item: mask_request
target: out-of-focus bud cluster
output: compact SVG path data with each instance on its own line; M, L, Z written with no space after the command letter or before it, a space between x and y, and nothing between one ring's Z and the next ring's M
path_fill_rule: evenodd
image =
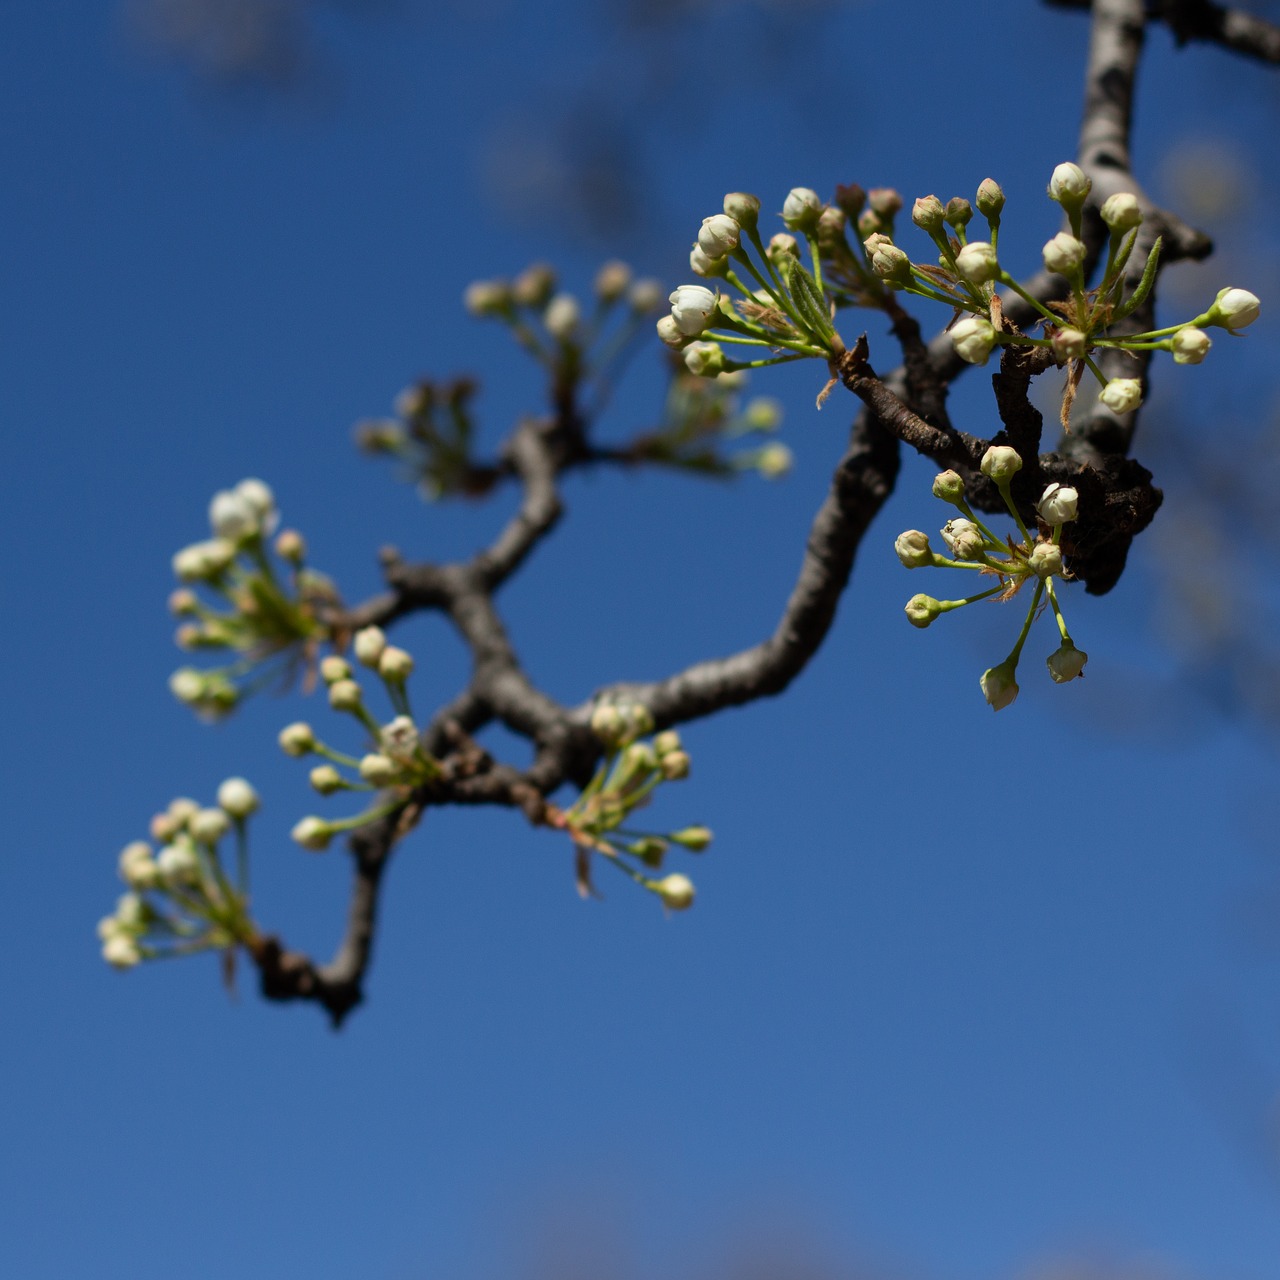
M647 709L637 703L601 701L592 712L591 727L606 749L603 761L591 781L568 809L548 809L547 822L570 835L575 849L577 884L582 897L593 896L592 857L600 854L638 884L658 896L669 910L684 910L693 904L695 891L692 882L680 872L657 876L673 846L698 854L711 844L712 834L705 826L692 826L660 833L633 828L628 822L633 813L649 803L655 790L663 783L687 778L691 763L678 734L673 729L654 734L653 720Z
M966 499L964 478L954 471L941 472L933 483L933 495L960 512L940 530L948 554L933 551L927 534L916 529L902 533L895 542L895 552L905 568L937 567L978 574L978 582L994 581L994 585L959 599L941 599L918 593L904 606L907 619L914 627L927 628L942 614L985 599L1011 600L1028 585L1032 585L1031 598L1020 634L1007 660L983 673L980 683L985 699L996 711L1010 705L1019 693L1015 673L1021 652L1043 599L1047 596L1060 633L1061 645L1046 662L1051 678L1059 684L1081 675L1088 656L1072 644L1057 592L1070 575L1064 562L1063 528L1077 518L1079 495L1075 488L1055 482L1046 487L1036 507L1036 531L1028 531L1012 499L1011 482L1022 467L1022 458L1008 446L991 446L981 461L981 472L995 484L1018 527L1018 535L1000 539L973 511Z
M292 829L292 838L305 849L318 853L327 849L335 835L361 827L402 807L411 790L441 775L441 763L423 749L420 730L413 718L406 684L415 664L410 653L390 644L381 629L373 625L356 632L351 651L357 664L376 674L396 714L383 724L368 708L352 662L337 654L326 657L319 666L331 708L356 720L365 733L360 755L344 753L320 741L309 724L301 721L284 726L278 738L282 752L293 758L318 757L310 772L310 785L322 797L345 791L382 793L369 808L353 816L329 820L313 815L302 818Z
M320 644L329 637L324 613L339 602L332 580L306 566L306 542L295 529L275 533L279 520L272 490L259 479L245 479L232 489L216 493L209 507L213 538L185 547L173 557L173 570L182 585L169 596L170 611L181 620L175 639L186 650L230 650L235 660L217 669L186 666L173 673L168 684L176 697L206 719L217 719L231 712L245 694L312 664Z
M188 798L177 798L151 820L150 842L140 840L129 843L120 854L117 871L129 890L119 899L115 913L98 922L103 959L118 969L131 968L145 960L253 944L259 934L249 914L247 822L261 805L257 792L244 778L229 778L218 787L216 807L203 807Z

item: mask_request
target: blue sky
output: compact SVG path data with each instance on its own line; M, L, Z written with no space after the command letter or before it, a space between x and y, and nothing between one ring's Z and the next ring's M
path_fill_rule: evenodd
M345 861L301 853L286 833L316 802L273 736L308 706L265 696L216 729L196 725L165 689L178 657L164 607L173 550L204 535L209 494L259 474L351 600L377 589L376 548L443 560L479 546L512 505L430 506L350 446L350 430L419 374L477 373L487 441L542 400L536 369L458 304L467 282L549 258L577 290L614 253L675 285L694 229L728 189L754 190L776 208L790 186L859 182L945 196L997 176L1010 196L1002 247L1031 265L1055 223L1042 186L1074 146L1086 21L1024 4L995 19L923 3L909 28L882 2L832 10L724 5L653 30L621 31L606 10L570 3L417 6L317 18L318 74L289 92L226 93L142 49L113 5L54 0L0 11L4 378L9 840L0 875L11 911L0 1064L0 1272L30 1280L161 1268L183 1277L714 1277L774 1253L827 1271L964 1280L1035 1275L1058 1258L1147 1265L1155 1275L1262 1280L1280 1251L1276 1115L1280 1007L1273 741L1249 714L1256 690L1208 662L1191 688L1187 638L1169 621L1170 584L1218 564L1206 542L1139 541L1131 571L1109 597L1070 599L1073 633L1090 654L1089 679L1059 688L1037 675L1046 633L1034 632L1019 704L994 717L977 694L977 674L1003 656L1017 624L993 606L914 632L900 606L919 587L891 554L896 532L943 522L918 459L866 542L833 635L787 696L689 727L694 776L654 811L663 825L705 820L718 838L696 865L697 908L672 920L620 882L601 903L579 902L563 844L506 812L434 812L393 864L368 1004L335 1036L313 1009L226 998L209 958L115 974L100 962L92 927L116 896L115 855L174 794L210 798L225 775L247 774L266 798L254 843L258 915L299 947L327 956L345 906ZM815 411L819 374L804 365L753 385L784 400L796 471L780 484L596 473L567 480L568 520L500 599L532 676L565 700L755 642L775 621L852 410L838 395ZM1164 368L1137 455L1166 461L1168 528L1198 500L1188 441L1260 470L1274 412L1270 153L1280 97L1262 70L1154 34L1140 89L1137 164L1157 196L1188 194L1176 162L1193 145L1248 177L1236 204L1206 217L1224 253L1167 288L1169 319L1230 283L1264 295L1264 319L1197 369ZM599 134L633 175L624 206L556 211L563 138L581 154ZM405 625L420 706L446 699L466 672L465 656L437 620ZM1227 545L1225 563L1263 563L1236 600L1265 647L1276 581L1257 544ZM653 419L660 382L648 351L603 428L619 437ZM994 430L981 374L955 390L961 425Z

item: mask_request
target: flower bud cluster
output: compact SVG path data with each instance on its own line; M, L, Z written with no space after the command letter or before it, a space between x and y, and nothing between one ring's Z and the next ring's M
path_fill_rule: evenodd
M117 969L133 968L145 959L162 958L251 943L258 934L248 913L247 857L247 820L261 806L257 792L244 778L227 778L218 789L216 807L202 807L189 798L177 798L151 820L151 842L138 840L126 845L119 856L118 871L128 890L119 900L115 912L98 923L103 959ZM229 860L222 846L229 834L236 848Z
M641 704L625 701L602 701L594 707L589 725L604 747L604 759L590 782L568 809L549 809L548 824L569 833L576 853L578 890L586 897L594 893L591 875L593 855L601 855L643 887L657 895L670 910L682 910L693 904L695 886L679 872L656 878L650 873L660 870L673 846L695 853L705 851L713 836L707 827L693 826L662 833L639 831L626 825L633 812L649 803L655 790L663 783L683 779L689 775L690 759L676 730L654 733L653 717Z
M1036 507L1036 532L1029 532L1012 497L1011 484L1024 465L1017 451L1007 446L991 446L984 455L979 469L996 487L1018 527L1018 535L1001 540L975 514L966 500L964 478L954 471L939 473L933 484L934 495L960 511L940 531L948 556L932 550L927 533L912 529L898 536L894 550L904 568L939 567L979 574L978 582L994 581L994 585L961 599L939 599L923 593L913 596L904 607L908 621L917 628L927 628L944 613L984 599L1010 600L1025 587L1032 586L1030 603L1017 643L1005 662L986 671L979 682L986 701L997 711L1011 704L1018 694L1016 671L1021 651L1043 598L1048 598L1063 641L1047 662L1052 680L1061 683L1081 675L1088 655L1075 648L1066 627L1058 597L1059 587L1069 579L1062 542L1063 527L1077 518L1079 496L1076 488L1056 482L1046 486Z
M180 647L190 650L230 650L235 660L219 668L182 667L171 676L169 686L176 698L207 719L217 719L233 710L246 693L275 674L263 669L270 663L281 675L312 660L318 647L329 635L324 613L338 602L331 580L305 566L306 543L295 530L284 530L275 537L273 549L267 544L279 521L272 491L260 480L248 479L214 496L209 513L214 538L184 548L173 557L174 573L184 585L170 595L170 610L183 621L175 637Z

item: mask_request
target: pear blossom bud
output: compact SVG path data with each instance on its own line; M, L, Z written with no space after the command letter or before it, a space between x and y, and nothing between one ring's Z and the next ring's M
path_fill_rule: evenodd
M668 347L675 350L683 349L692 339L681 332L675 319L672 315L668 314L661 317L656 323L656 331L661 341Z
M942 538L954 557L961 560L975 560L981 556L985 540L981 531L974 522L966 518L961 517L949 521L941 531Z
M1005 195L999 184L994 179L988 178L980 183L976 196L976 204L980 213L989 220L998 220L1005 203Z
M141 961L142 955L136 941L126 934L118 933L108 937L103 941L102 950L103 959L114 968L122 970L134 967Z
M256 536L260 531L260 518L250 501L236 491L224 490L216 493L210 503L209 518L215 536L236 543Z
M726 194L723 203L724 213L737 222L742 229L750 231L757 225L761 203L758 197L747 193L736 192Z
M715 342L694 341L684 349L683 358L687 369L696 376L707 377L714 377L724 369L724 350Z
M548 303L556 289L557 278L553 269L545 263L534 263L521 272L511 284L511 296L515 303L521 306L534 309L540 309Z
M711 258L725 257L737 249L740 241L741 231L739 223L732 216L723 213L704 218L697 238L698 246Z
M877 234L870 237L864 242L864 247L867 251L872 269L879 277L888 281L903 283L909 283L911 279L910 260L907 254L885 236Z
M296 529L285 529L277 537L274 544L274 550L280 558L295 565L300 564L306 557L307 546L304 538Z
M1015 677L1015 668L1007 661L999 666L986 671L980 679L980 684L984 697L993 710L998 711L1012 704L1018 695L1019 689Z
M895 189L891 188L876 188L868 191L866 195L866 203L882 218L891 221L901 209L903 205L902 195Z
M918 530L908 530L899 535L894 544L895 552L903 566L909 569L932 565L932 553L927 534Z
M1114 232L1123 234L1140 226L1143 220L1141 208L1137 197L1131 193L1114 193L1103 203L1100 213L1102 221Z
M193 883L199 879L200 869L199 859L195 850L188 842L169 845L160 850L156 859L159 876L166 884L177 885Z
M218 789L217 799L219 805L232 819L244 820L260 808L261 802L259 795L246 779L239 777L225 779Z
M353 651L358 661L363 665L370 668L376 668L381 657L387 646L387 640L384 632L378 626L369 626L358 631L353 638Z
M679 780L688 776L690 769L690 758L688 754L680 749L663 755L659 761L659 767L665 780Z
M170 677L168 682L171 693L182 703L192 705L199 703L205 696L207 684L204 674L190 667L177 670Z
M1083 359L1087 349L1087 339L1084 333L1076 329L1068 327L1055 330L1051 338L1052 350L1058 364L1064 364L1071 360Z
M754 462L755 470L766 480L777 479L789 473L794 466L794 457L789 447L779 442L773 442L755 452Z
M689 264L694 274L706 278L718 278L726 276L730 267L730 260L726 257L711 257L696 243L690 251Z
M327 796L343 789L345 782L340 772L331 764L322 764L312 768L309 773L309 783L319 794Z
M936 231L941 229L946 219L944 206L937 196L931 195L917 199L913 204L912 220L915 225L926 231Z
M1048 188L1049 197L1067 208L1080 208L1091 190L1092 182L1075 163L1065 162L1055 167Z
M650 733L654 727L653 717L648 708L639 703L632 702L625 704L624 713L628 723L630 736L637 737Z
M709 846L713 838L711 830L704 826L691 826L669 834L668 838L674 843L678 844L692 852L702 852Z
M686 910L692 905L695 897L695 887L688 877L677 873L669 875L660 880L648 882L648 887L658 894L667 908L674 911Z
M361 759L359 769L362 779L374 786L380 787L389 785L401 776L401 766L388 756L378 753L368 753Z
M969 315L961 319L951 326L949 333L955 351L965 362L975 365L985 365L997 343L996 331L989 321L981 317Z
M967 199L960 197L953 197L947 203L945 210L945 221L957 230L964 228L972 220L972 207Z
M232 491L247 504L257 518L259 530L268 534L272 533L278 520L278 514L274 494L270 487L262 480L255 478L242 479Z
M354 431L355 439L358 447L367 452L376 453L394 453L404 445L407 437L405 432L399 424L390 420L366 420L357 424Z
M1063 559L1061 548L1052 542L1041 541L1034 546L1028 561L1033 573L1042 579L1061 574L1063 569Z
M1212 341L1204 330L1193 326L1186 326L1173 335L1170 343L1175 363L1182 364L1198 364L1203 361L1212 345Z
M159 878L159 869L154 859L151 846L143 841L133 841L122 850L119 858L118 869L121 879L133 889L142 890L154 887Z
M889 233L892 229L892 224L871 208L866 208L859 216L855 225L859 237L864 241L872 235Z
M467 286L463 296L464 306L468 313L477 318L500 315L509 310L512 302L511 288L505 281L493 280L474 282Z
M775 233L770 240L767 247L768 257L776 263L784 257L799 257L800 252L797 238L787 233Z
M1043 247L1043 259L1047 270L1063 275L1069 275L1078 269L1084 261L1086 247L1082 242L1066 232L1059 232Z
M167 813L176 825L177 829L181 829L199 811L200 807L194 800L184 797L175 797L167 807Z
M621 711L612 703L599 703L593 710L590 723L592 731L608 746L616 745L626 736L627 722Z
M773 397L756 397L747 403L741 417L742 426L746 430L756 432L765 432L775 430L781 423L783 416L782 405Z
M1078 500L1078 493L1075 488L1057 483L1050 483L1046 488L1036 508L1039 517L1048 526L1056 526L1074 520L1077 514Z
M208 808L199 810L189 821L188 829L192 837L202 843L215 844L228 831L230 824L229 816L220 808Z
M384 753L400 761L408 761L413 759L418 751L420 740L419 730L412 718L404 714L396 717L381 729L380 741Z
M1076 648L1071 639L1065 639L1060 647L1046 661L1049 672L1055 683L1064 683L1081 676L1088 657L1087 653Z
M986 450L980 465L981 471L998 485L1007 484L1023 465L1021 457L1011 446L991 446Z
M682 285L670 294L669 300L672 309L671 314L679 331L686 336L697 336L708 327L716 310L718 298L711 290L699 285Z
M331 685L341 680L349 679L352 673L352 669L349 663L339 655L333 654L325 657L320 664L320 673L322 678L327 685Z
M198 612L198 600L194 592L185 588L179 588L172 592L168 599L168 608L175 617L190 616Z
M236 555L236 548L234 543L224 538L216 538L191 545L179 551L173 558L172 565L175 576L181 581L187 582L204 581L217 577L232 563Z
M936 476L932 486L932 492L934 496L953 505L963 501L965 492L965 483L963 479L956 471L950 469L940 473Z
M148 912L145 900L138 893L129 892L118 897L115 917L121 930L135 932L145 927Z
M314 749L316 741L311 726L304 722L295 722L282 729L277 739L283 752L290 757L300 757L309 753Z
M630 266L623 261L611 260L602 265L596 275L594 282L594 290L597 298L604 304L613 304L625 295L631 283L632 274Z
M395 646L388 645L384 650L379 660L378 669L379 673L384 680L394 683L403 683L414 670L414 659L408 652Z
M657 837L641 837L630 844L629 848L631 853L636 856L646 865L655 869L661 867L667 847L667 841Z
M1098 397L1099 401L1114 413L1123 414L1131 412L1138 407L1142 399L1142 387L1140 379L1112 379L1103 387Z
M820 216L817 229L817 236L820 246L828 250L844 244L847 224L847 217L842 210L834 206L828 206Z
M576 298L565 292L553 297L548 303L543 315L543 322L549 334L563 343L570 342L575 335L581 319L580 307Z
M782 220L789 229L801 231L814 231L824 204L813 189L798 187L791 190L785 200L782 211Z
M310 851L321 852L327 849L334 834L327 822L317 816L308 816L299 821L291 830L291 838L301 846Z
M362 704L362 692L360 686L353 680L346 679L337 681L330 686L328 694L330 707L338 711L353 711Z
M956 269L963 278L975 285L982 285L998 277L1000 269L996 252L988 241L975 241L962 247L956 257Z
M917 628L927 628L942 611L939 600L924 594L917 594L910 599L904 608L908 621Z
M657 767L657 757L651 746L642 742L634 742L625 749L622 758L622 770L629 776L634 774L647 775L655 771Z
M678 732L674 730L667 730L655 736L652 743L654 751L659 758L671 752L681 750L682 744Z
M149 832L152 838L161 844L169 843L181 830L183 824L174 820L168 813L158 813L153 816L149 825Z
M1246 327L1257 319L1260 313L1260 298L1246 290L1229 287L1219 291L1214 304L1208 314L1211 318L1208 323L1219 325L1233 331Z
M661 303L664 290L659 282L650 278L642 278L631 285L628 295L628 303L632 311L637 314L646 314L656 309Z
M857 220L866 201L866 193L857 183L852 184L837 184L835 191L835 203L848 219Z

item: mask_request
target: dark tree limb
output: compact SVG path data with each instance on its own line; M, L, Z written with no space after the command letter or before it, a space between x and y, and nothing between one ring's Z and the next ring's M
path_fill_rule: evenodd
M1192 42L1212 43L1251 59L1272 64L1280 64L1280 27L1241 9L1213 3L1208 0L1148 0L1143 9L1148 21L1162 21L1168 28L1179 46ZM1045 0L1049 6L1070 9L1090 9L1091 0Z

